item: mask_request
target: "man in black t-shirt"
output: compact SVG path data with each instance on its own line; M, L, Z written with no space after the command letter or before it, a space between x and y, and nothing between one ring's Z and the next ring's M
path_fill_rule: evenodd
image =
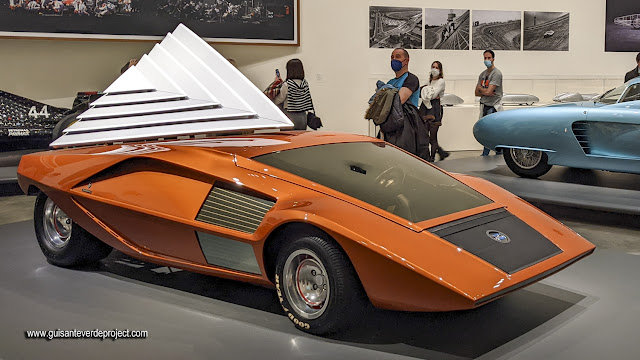
M387 83L399 88L399 93L400 99L403 105L408 99L417 109L419 101L419 79L413 74L408 71L409 58L409 54L404 48L395 48L391 55L391 65L392 69L395 73L396 77L392 79Z

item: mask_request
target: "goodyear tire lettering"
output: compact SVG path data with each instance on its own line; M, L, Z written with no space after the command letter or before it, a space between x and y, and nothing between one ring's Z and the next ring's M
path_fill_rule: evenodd
M280 286L279 275L275 274L275 280L276 290L278 297L280 303L286 315L295 325L307 330L310 329L310 324L304 322L297 319L295 315L284 305L284 300Z
M279 277L277 274L275 275L276 289L279 300L282 306L284 300L282 296L282 293L280 287L279 281ZM286 308L285 311L288 311ZM284 306L283 307L284 309Z

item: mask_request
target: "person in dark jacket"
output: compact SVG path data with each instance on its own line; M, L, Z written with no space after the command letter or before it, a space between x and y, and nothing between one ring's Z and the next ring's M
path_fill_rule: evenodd
M395 96L392 108L385 124L380 125L381 131L384 135L384 140L407 151L424 159L429 158L429 141L425 124L418 112L420 89L418 77L408 71L409 55L405 49L401 48L395 48L391 55L391 67L396 76L386 83L399 90Z
M624 82L625 81L626 82L636 77L640 76L640 53L638 53L636 57L637 66L633 69L630 71L626 73Z

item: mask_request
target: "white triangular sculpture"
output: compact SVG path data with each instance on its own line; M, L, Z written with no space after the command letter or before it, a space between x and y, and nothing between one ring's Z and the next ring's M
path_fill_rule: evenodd
M136 67L132 66L125 72L126 76L124 74L114 81L104 92L113 94L122 93L128 93L144 91L152 91L156 90L154 85L148 81L144 75L140 73Z
M78 121L63 131L63 135L50 145L55 148L152 139L243 130L293 128L293 124L279 108L221 55L184 25L180 24L135 65L129 69L105 90L105 95L93 102L88 110L78 116Z

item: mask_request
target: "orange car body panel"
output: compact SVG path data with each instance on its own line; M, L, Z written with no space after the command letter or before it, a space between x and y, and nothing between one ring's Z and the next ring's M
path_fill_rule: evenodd
M379 308L412 311L446 311L474 308L485 299L493 299L536 278L547 276L573 261L593 251L594 246L571 230L517 197L491 183L465 175L450 175L491 199L494 203L415 224L340 192L251 159L255 156L295 148L342 142L377 142L381 140L358 135L304 132L283 132L275 134L232 138L200 139L63 149L24 156L18 170L19 182L25 193L32 185L43 191L79 225L116 249L141 260L266 286L273 286L265 267L264 247L271 234L282 225L296 222L310 224L324 231L339 243L350 259L371 302ZM491 264L425 230L437 225L502 207L536 230L561 249L561 253L510 275ZM247 233L197 221L196 216L216 181L239 185L275 202L254 233ZM198 242L196 231L215 235L252 245L261 274L251 274L208 264Z

